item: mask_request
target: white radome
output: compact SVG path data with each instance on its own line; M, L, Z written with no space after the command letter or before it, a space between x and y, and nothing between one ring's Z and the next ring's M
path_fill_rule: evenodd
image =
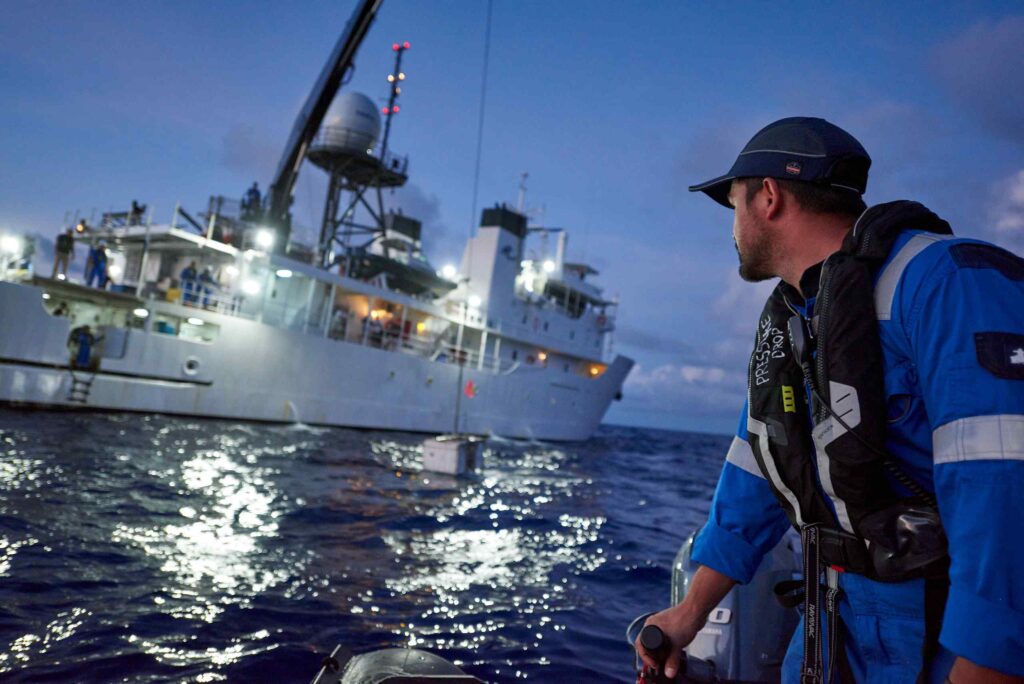
M321 133L324 137L324 142L330 146L367 152L373 149L381 132L381 116L377 105L367 96L357 92L345 92L336 98L328 111Z

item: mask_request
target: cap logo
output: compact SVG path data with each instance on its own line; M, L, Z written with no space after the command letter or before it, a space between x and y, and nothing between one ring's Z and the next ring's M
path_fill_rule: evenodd
M786 173L793 175L798 175L801 173L802 167L800 163L796 161L790 161L785 168Z

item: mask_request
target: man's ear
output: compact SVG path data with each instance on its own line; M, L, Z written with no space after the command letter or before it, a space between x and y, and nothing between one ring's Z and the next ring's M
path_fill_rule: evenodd
M762 209L767 220L774 220L779 218L784 206L784 199L780 185L776 179L772 178L765 178L761 181L763 190L762 199L763 204Z

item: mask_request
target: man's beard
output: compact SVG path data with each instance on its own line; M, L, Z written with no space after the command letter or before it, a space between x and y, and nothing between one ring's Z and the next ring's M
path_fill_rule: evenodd
M777 277L770 265L773 260L773 252L771 242L763 230L757 230L756 237L748 246L745 254L741 252L734 237L734 244L739 260L739 274L744 281L751 282L760 282Z

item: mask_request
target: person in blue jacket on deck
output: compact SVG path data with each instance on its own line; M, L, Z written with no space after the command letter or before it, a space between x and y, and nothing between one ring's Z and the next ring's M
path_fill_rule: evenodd
M769 124L751 139L727 174L691 188L734 210L733 236L744 280L781 279L758 321L748 373L748 399L722 470L706 525L696 537L691 556L700 566L683 601L647 620L661 627L675 647L663 664L637 646L646 663L674 676L679 667L679 650L690 642L731 586L750 581L760 562L792 524L802 533L807 573L803 616L783 664L783 682L1024 682L1024 508L1019 501L1024 491L1024 260L991 244L953 236L947 223L916 202L894 202L867 208L863 201L871 159L852 135L823 119L795 117Z
M91 288L95 282L96 288L105 289L108 278L107 274L108 260L105 243L101 241L93 247L91 247L87 259L85 273L86 285Z
M198 282L198 275L196 261L192 261L180 273L181 288L183 293L182 297L182 301L185 306L195 306L198 300L197 291L199 287Z

